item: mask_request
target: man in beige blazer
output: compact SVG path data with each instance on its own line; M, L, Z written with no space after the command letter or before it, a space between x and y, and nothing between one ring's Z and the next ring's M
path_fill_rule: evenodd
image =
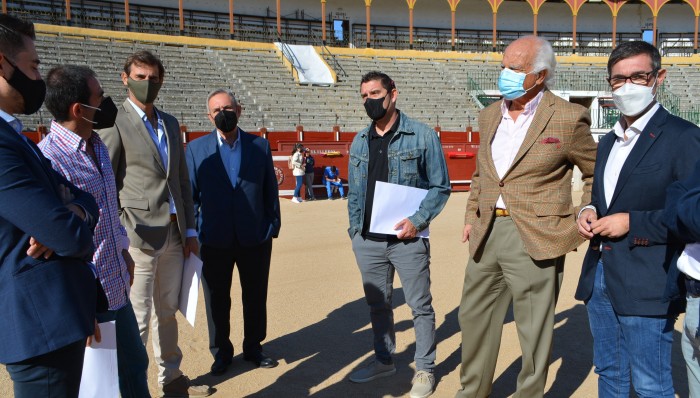
M504 52L499 88L505 99L483 109L478 120L482 139L466 211L462 241L469 241L470 257L466 272L458 319L462 332L462 364L460 372L461 388L455 396L459 398L486 397L490 394L498 355L504 318L511 301L522 352L522 368L517 381L517 389L513 397L532 398L543 396L552 342L555 304L561 283L565 254L584 242L577 232L576 217L579 208L572 203L571 186L574 165L581 170L584 182L583 203L589 203L596 150L596 145L591 135L589 110L561 99L547 90L547 84L554 76L556 61L550 44L544 39L528 36L512 42Z
M178 329L175 314L178 308L184 258L198 253L191 189L178 122L173 116L155 108L153 103L163 82L164 69L160 60L149 51L138 51L127 59L121 78L128 91L128 97L120 107L114 127L98 132L108 148L115 176L119 199L120 217L130 240L130 253L135 262L134 282L130 295L144 345L148 338L149 320L152 324L154 356L159 368L159 381L164 397L206 396L210 394L209 386L194 386L179 369L182 357L178 344ZM151 311L155 312L155 318L151 322Z

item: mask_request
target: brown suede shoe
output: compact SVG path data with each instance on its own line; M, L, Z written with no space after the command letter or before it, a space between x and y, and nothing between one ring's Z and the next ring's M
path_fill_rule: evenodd
M190 380L184 374L176 379L162 386L162 397L173 398L203 397L209 396L212 393L210 387L206 385L192 385Z

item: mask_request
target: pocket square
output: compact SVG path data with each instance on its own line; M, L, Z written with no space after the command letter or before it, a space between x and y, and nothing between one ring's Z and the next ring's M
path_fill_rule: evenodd
M548 137L542 140L543 145L544 144L557 144L561 142L559 138L553 137Z

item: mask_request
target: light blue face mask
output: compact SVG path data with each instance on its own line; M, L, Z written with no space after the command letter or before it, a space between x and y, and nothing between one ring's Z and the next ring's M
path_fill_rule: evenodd
M527 75L526 73L516 72L508 68L504 68L501 72L498 81L498 86L501 93L506 100L513 100L521 97L526 94L528 90L524 89L523 86L524 81Z

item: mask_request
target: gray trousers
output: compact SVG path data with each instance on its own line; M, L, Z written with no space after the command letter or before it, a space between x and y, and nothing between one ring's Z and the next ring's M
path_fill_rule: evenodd
M310 172L312 173L305 173L304 178L304 180L306 199L313 199L315 198L313 190L314 172Z
M395 335L392 304L393 282L395 271L397 272L401 281L406 302L412 311L416 340L415 362L417 370L432 371L435 366L436 351L435 332L435 315L432 305L432 297L430 291L430 245L428 239L419 238L407 241L389 242L380 242L364 239L358 232L352 240L352 245L362 277L366 301L370 308L370 315L374 339L374 349L376 358L381 362L387 364L392 362L391 355L395 350Z

